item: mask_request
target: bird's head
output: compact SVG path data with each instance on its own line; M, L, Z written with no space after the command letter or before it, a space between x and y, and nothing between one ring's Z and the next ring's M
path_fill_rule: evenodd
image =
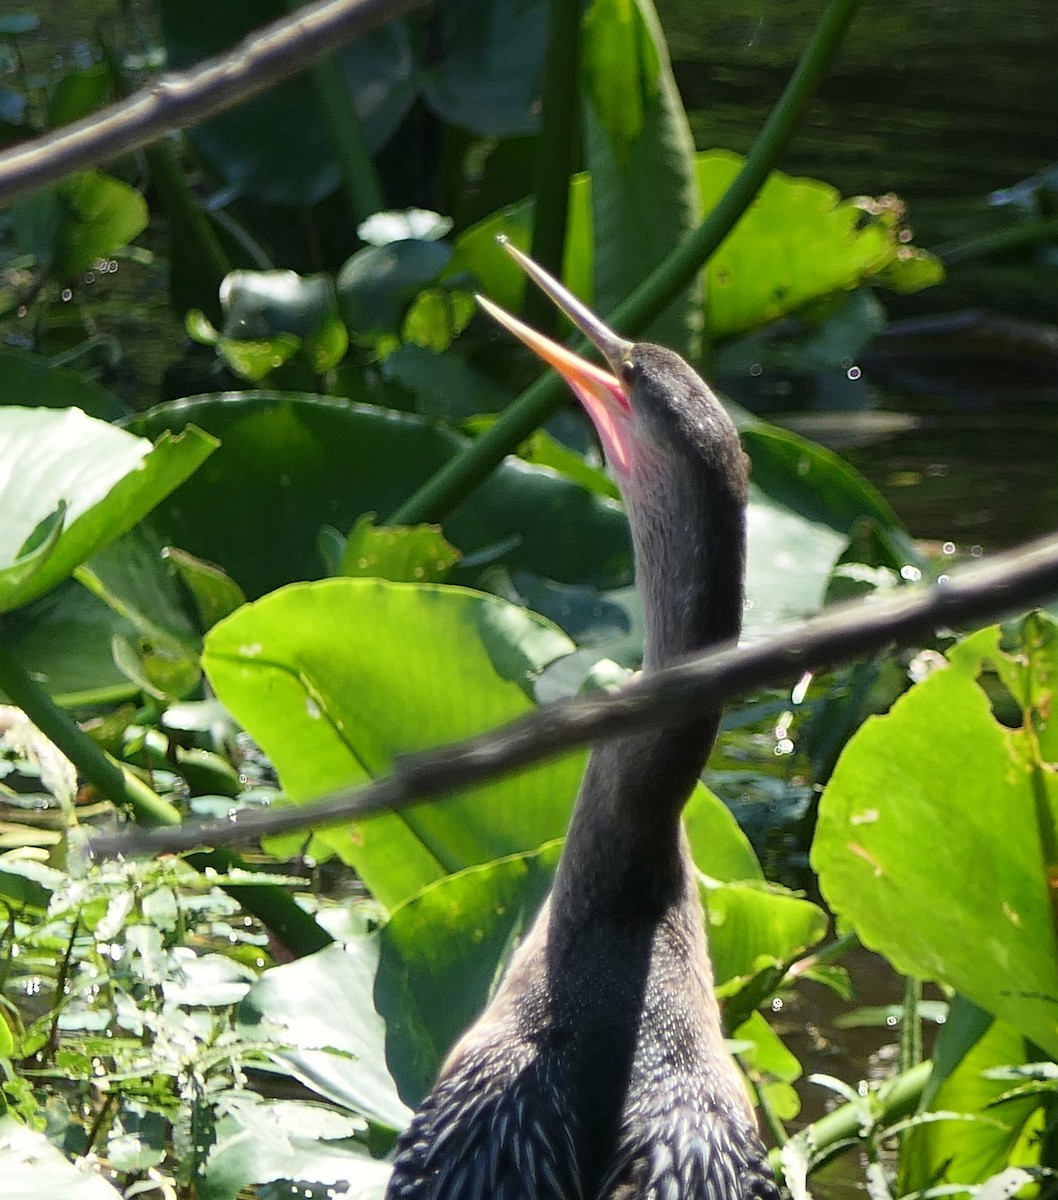
M544 269L501 236L500 243L603 356L606 366L596 365L536 331L482 296L477 299L484 309L562 375L593 421L607 458L623 491L661 475L671 476L673 468L693 460L707 471L711 465L730 476L740 474L741 454L733 427L722 406L692 368L675 352L647 343L635 343L620 337Z

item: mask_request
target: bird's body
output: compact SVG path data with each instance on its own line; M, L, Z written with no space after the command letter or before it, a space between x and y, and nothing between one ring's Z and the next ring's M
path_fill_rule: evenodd
M487 1009L452 1050L436 1084L400 1141L386 1200L772 1200L776 1193L741 1080L725 1048L706 943L698 885L680 817L715 735L719 716L706 712L665 730L602 743L592 752L552 891ZM611 342L601 347L616 372L611 377L534 335L530 344L563 371L595 420L628 507L646 623L644 671L707 645L737 638L742 608L746 474L737 434L719 402L679 356L655 346L625 344L599 325ZM567 310L576 302L528 259L516 257ZM527 341L531 333L504 313L501 319Z

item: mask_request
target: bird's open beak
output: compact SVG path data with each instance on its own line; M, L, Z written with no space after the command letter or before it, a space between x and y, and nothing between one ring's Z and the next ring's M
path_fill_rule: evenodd
M611 465L620 473L628 473L632 460L631 407L628 394L620 379L621 366L629 357L634 345L615 334L569 291L529 257L518 250L505 238L500 237L503 247L595 346L605 358L612 371L606 370L586 360L531 328L484 297L477 296L478 303L495 319L513 333L563 377L590 416L598 432Z

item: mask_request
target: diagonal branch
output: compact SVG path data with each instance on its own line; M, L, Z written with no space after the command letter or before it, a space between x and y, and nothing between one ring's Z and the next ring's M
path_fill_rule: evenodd
M586 743L668 724L689 711L717 707L733 696L798 677L805 672L873 654L894 643L908 642L943 628L972 625L1020 612L1058 595L1058 536L960 571L944 582L889 597L844 605L748 647L724 649L689 658L676 666L641 677L616 692L579 697L549 705L509 725L465 741L398 759L390 776L314 803L273 812L248 811L223 821L183 827L99 834L90 841L90 851L103 856L171 853L205 845L216 846L292 830L346 822L385 808L397 809L497 777Z
M271 87L371 29L426 4L428 0L322 0L261 28L226 54L209 59L184 72L167 72L133 95L83 119L0 154L0 205L73 173L139 149L173 131L192 126Z

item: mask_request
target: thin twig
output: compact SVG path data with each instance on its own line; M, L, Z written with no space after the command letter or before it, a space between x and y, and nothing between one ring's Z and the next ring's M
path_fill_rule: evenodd
M618 691L556 702L506 726L465 741L397 759L391 775L367 785L339 792L317 803L262 814L259 809L236 814L229 820L188 827L100 834L92 840L90 850L102 856L153 854L253 839L290 830L348 822L384 808L397 809L495 778L590 742L665 725L692 711L715 708L734 696L800 677L803 673L859 658L946 628L971 625L1024 611L1058 594L1058 536L957 572L944 582L920 589L906 589L895 596L842 606L748 647L720 649L637 679Z
M288 78L371 29L426 4L428 0L323 0L257 30L232 50L185 71L165 73L125 100L0 155L0 205L66 176L139 149L173 131L188 128L251 97Z

